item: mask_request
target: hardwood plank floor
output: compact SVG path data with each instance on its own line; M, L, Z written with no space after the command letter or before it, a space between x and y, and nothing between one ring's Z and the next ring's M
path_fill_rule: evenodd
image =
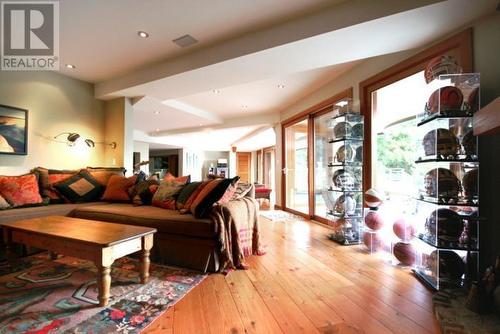
M355 333L438 333L432 312L431 293L412 276L409 270L392 266L383 255L371 255L364 251L364 246L341 246L327 239L329 229L312 222L299 220L274 222L261 217L261 230L263 243L267 254L263 256L254 256L248 259L249 270L232 272L226 276L213 273L191 292L146 329L146 333Z

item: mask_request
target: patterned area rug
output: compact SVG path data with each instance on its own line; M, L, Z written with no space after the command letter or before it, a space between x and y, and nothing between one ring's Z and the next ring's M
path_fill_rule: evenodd
M260 216L261 216L272 221L289 221L304 220L304 218L300 216L294 214L279 210L270 210L268 211L260 211Z
M183 297L207 276L191 271L151 264L149 283L143 285L139 283L139 274L138 261L128 258L118 259L113 265L111 274L112 278L111 297L108 307L99 307L97 301L96 268L91 262L70 257L61 257L54 261L50 261L47 254L38 254L24 259L13 268L6 265L0 266L0 320L0 333L139 333L154 320Z

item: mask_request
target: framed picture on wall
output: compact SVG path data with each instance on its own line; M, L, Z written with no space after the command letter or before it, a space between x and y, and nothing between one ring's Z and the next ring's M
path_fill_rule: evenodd
M27 144L28 114L28 110L4 105L0 105L0 154L27 155Z

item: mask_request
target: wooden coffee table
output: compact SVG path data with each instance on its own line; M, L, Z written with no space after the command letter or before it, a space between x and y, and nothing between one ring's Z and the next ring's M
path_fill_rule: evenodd
M53 259L57 253L82 259L93 261L98 269L97 281L99 294L99 306L107 305L110 295L111 276L110 275L112 262L117 259L135 252L141 251L140 279L141 283L146 283L148 279L150 262L149 258L150 250L153 245L153 235L157 230L152 228L96 221L60 216L49 216L45 217L0 224L3 230L8 256L13 254L10 252L13 241L19 243L50 251Z

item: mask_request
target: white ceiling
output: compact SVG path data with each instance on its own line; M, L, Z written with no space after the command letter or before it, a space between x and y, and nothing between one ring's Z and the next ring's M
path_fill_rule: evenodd
M211 0L207 1L191 0L176 1L172 0L73 0L60 2L60 59L63 64L67 63L77 65L75 70L62 69L63 73L85 81L96 82L107 80L124 73L164 59L174 57L232 37L308 13L346 0L230 0ZM188 33L200 41L197 45L183 49L171 41ZM139 38L136 31L146 31L151 35L148 39Z
M183 97L177 100L207 111L222 118L227 118L234 117L239 114L257 114L271 112L278 112L283 109L288 105L318 89L320 87L355 66L357 62L352 62L343 64L310 70L272 78L219 89L215 88L218 92L217 94L213 90ZM284 88L278 86L283 84Z
M202 146L207 150L219 150L245 137L263 125L272 125L280 111L295 101L305 96L367 58L422 47L495 10L498 0L415 0L411 1L389 0L232 0L190 1L138 0L74 0L61 2L61 62L77 65L75 70L62 69L62 73L96 83L97 98L134 97L134 127L140 140L179 147ZM201 42L183 50L170 41L185 34L190 34ZM150 38L142 39L137 36L138 29L150 32ZM286 88L277 88L282 83Z

